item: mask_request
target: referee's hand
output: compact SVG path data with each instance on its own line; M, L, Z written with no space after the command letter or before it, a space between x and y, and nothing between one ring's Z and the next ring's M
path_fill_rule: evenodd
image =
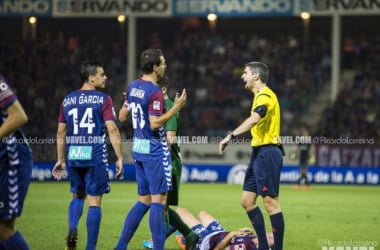
M225 149L228 145L231 139L231 135L230 134L226 136L219 144L219 154L222 155Z

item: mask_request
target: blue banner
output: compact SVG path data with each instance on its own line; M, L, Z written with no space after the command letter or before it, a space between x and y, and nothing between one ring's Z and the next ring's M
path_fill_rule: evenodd
M216 14L219 16L239 17L248 16L266 16L270 17L277 16L293 16L295 11L294 8L294 0L173 0L173 16L206 16L210 13Z
M308 176L311 183L318 184L344 184L367 185L380 185L380 168L368 168L346 167L310 167L308 171ZM232 184L242 184L247 166L246 164L230 165L216 165L194 164L187 164L183 166L181 182L198 182L211 183L216 182ZM37 181L49 181L53 180L51 170L54 164L52 163L35 163L32 173L32 180ZM299 168L292 166L284 166L281 173L281 183L295 183L299 176ZM136 170L133 164L124 164L124 173L122 181L135 181ZM115 164L110 164L109 176L111 180L114 179L115 173ZM63 180L67 180L67 176L63 176Z
M314 15L324 15L331 16L332 14L347 15L377 15L379 12L379 0L343 1L328 1L322 0L318 1L306 0L80 0L0 0L0 16L34 16L38 17L42 16L55 17L115 17L116 15L123 14L128 16L147 17L169 17L192 16L206 17L210 12L222 17L261 17L290 16L298 16L302 11L307 11Z
M52 16L52 0L0 0L0 16Z

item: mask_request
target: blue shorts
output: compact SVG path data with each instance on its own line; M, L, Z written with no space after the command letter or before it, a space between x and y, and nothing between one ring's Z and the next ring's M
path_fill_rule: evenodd
M256 193L263 196L268 195L277 197L279 193L280 176L283 163L283 158L282 153L278 146L274 145L266 145L268 146L256 147L252 147L251 160L247 169L244 181L243 190Z
M136 179L138 187L138 194L141 195L149 195L149 194L153 195L160 194L168 192L172 188L171 173L171 167L170 163L165 167L164 162L161 158L156 158L158 159L153 159L149 161L141 161L135 160L136 174Z
M33 163L32 157L32 153L29 147L24 144L15 144L7 154L3 144L1 148L0 165L0 221L4 221L21 215L24 202L28 189L30 183ZM11 155L13 150L14 156Z
M97 196L102 195L110 192L109 178L108 171L106 165L100 165L92 167L68 167L67 169L69 174L70 182L70 191L73 193L85 192L87 194L93 196Z

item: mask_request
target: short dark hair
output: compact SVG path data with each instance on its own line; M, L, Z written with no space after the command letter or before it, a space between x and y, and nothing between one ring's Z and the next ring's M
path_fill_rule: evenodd
M158 49L147 49L143 51L140 57L140 66L144 74L151 74L153 71L154 65L159 66L161 63L161 56L163 56L163 54L162 50Z
M250 68L252 73L256 73L260 75L259 76L260 79L263 83L267 83L269 76L269 69L267 65L261 62L250 62L245 65L245 66Z
M80 70L80 74L82 83L88 82L91 75L96 75L98 66L99 67L103 67L101 63L98 61L95 60L87 61L82 62Z

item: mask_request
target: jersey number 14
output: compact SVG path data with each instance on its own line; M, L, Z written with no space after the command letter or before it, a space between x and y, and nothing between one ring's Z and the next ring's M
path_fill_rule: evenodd
M93 109L89 107L88 107L83 114L83 115L78 125L78 108L74 108L70 110L69 110L68 114L73 117L73 123L74 127L73 132L74 135L77 135L79 131L79 128L87 128L87 134L92 134L95 127L95 123L93 121Z

